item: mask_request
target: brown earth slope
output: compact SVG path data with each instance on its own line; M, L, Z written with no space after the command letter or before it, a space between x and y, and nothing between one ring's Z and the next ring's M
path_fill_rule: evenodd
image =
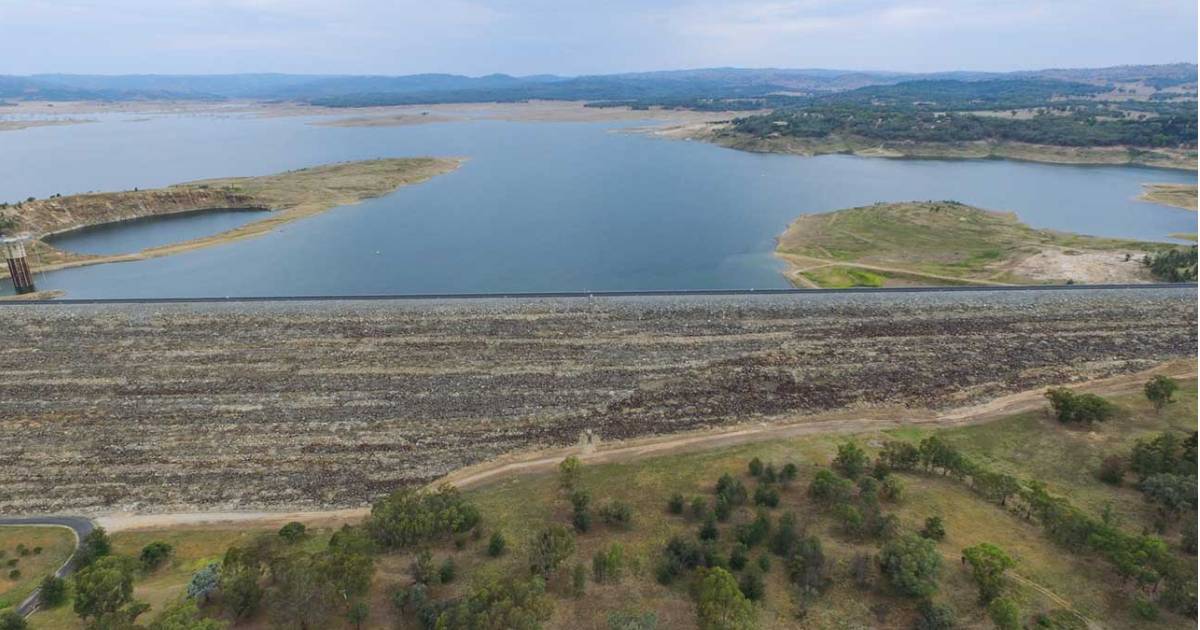
M96 512L317 508L358 506L405 483L420 482L515 450L573 444L585 428L616 439L787 418L836 408L889 415L899 409L944 409L1059 382L1130 372L1195 354L1196 290L1182 288L1112 291L705 297L538 300L297 302L291 303L3 306L11 341L0 352L0 447L0 511L11 513L81 510Z

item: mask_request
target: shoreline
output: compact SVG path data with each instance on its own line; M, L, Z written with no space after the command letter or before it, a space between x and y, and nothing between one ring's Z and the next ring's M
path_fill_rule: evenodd
M154 189L107 193L91 193L36 200L15 208L19 231L31 232L35 239L31 245L33 272L45 272L90 265L145 260L261 236L291 222L388 194L405 186L417 184L459 168L467 158L391 158L329 164L271 175L200 180ZM232 208L259 208L267 213L263 218L219 233L122 254L100 255L79 254L58 249L41 239L68 231L131 220ZM55 220L65 210L71 220ZM331 181L339 181L339 187L321 186ZM0 278L8 277L7 270L0 270ZM87 220L89 212L96 220Z
M728 131L728 124L699 122L662 128L640 128L637 132L669 139L702 141L726 148L750 152L805 156L834 155L849 155L874 158L960 160L998 159L1048 164L1091 166L1135 166L1176 171L1197 171L1197 156L1176 150L1149 151L1125 147L1074 147L1006 142L934 143L882 143L836 137L806 139L791 137L762 138Z

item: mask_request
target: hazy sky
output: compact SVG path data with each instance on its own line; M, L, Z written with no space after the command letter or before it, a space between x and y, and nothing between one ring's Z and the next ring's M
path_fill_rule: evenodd
M999 70L1196 61L1197 0L327 0L0 0L0 75L51 72L102 73L220 73L269 71L308 73L403 74L425 72L535 74L580 74L715 66L872 69L918 71L958 69Z

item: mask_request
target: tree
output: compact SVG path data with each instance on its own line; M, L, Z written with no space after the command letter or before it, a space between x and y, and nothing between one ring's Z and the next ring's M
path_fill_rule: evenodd
M212 593L216 591L221 581L220 566L216 563L211 563L192 574L187 586L186 593L189 599L207 602Z
M668 503L668 511L672 514L679 515L683 513L684 509L684 503L685 503L683 495L679 493L673 494Z
M156 569L169 557L172 552L173 548L170 544L160 541L156 541L148 544L142 548L139 557L142 569L148 572Z
M760 458L756 457L749 461L748 467L750 475L757 478L762 474L763 468L763 463Z
M1103 460L1096 476L1105 483L1112 485L1121 485L1125 471L1125 464L1123 458L1118 455L1110 455Z
M500 557L505 551L507 546L507 542L501 531L494 531L489 540L487 551L488 555L492 557Z
M615 500L607 503L601 506L598 512L602 521L608 525L626 529L632 527L632 521L633 511L631 506L627 503Z
M614 543L606 549L601 549L594 554L592 563L594 580L598 583L617 583L621 580L624 561L624 548L618 543Z
M447 484L432 492L408 488L400 490L375 503L364 526L378 545L386 549L407 549L434 540L469 531L478 525L481 519L478 508L472 503L464 499L456 488Z
M924 538L937 541L944 539L945 535L945 531L942 519L938 516L929 516L925 521L924 527L919 534Z
M913 470L920 462L920 453L917 447L910 443L899 441L886 441L879 455L879 459L889 470Z
M369 616L370 610L369 606L363 601L356 601L350 608L347 613L347 620L354 626L356 630L361 630L362 624L366 621Z
M1145 384L1144 389L1145 396L1154 406L1156 411L1160 411L1168 404L1172 402L1175 392L1179 389L1179 385L1177 381L1164 375L1157 375Z
M1078 394L1067 388L1060 387L1048 389L1045 394L1051 405L1058 420L1063 423L1090 424L1106 421L1115 415L1116 407L1105 399L1094 394L1086 393Z
M765 584L762 573L756 570L752 569L742 574L738 581L739 589L746 598L751 601L759 601L765 594Z
M575 542L574 535L568 530L560 525L550 525L536 534L531 542L529 563L532 573L547 578L560 566L562 562L575 551Z
M833 462L833 467L850 479L856 479L865 472L869 461L864 451L854 441L848 441L838 446L837 455Z
M835 474L826 468L817 472L809 486L809 495L819 501L829 504L837 504L847 501L852 497L854 487L852 482Z
M289 544L294 544L301 541L306 535L306 527L303 523L292 521L281 527L278 531L279 537Z
M545 582L539 577L535 576L524 580L509 578L498 580L493 578L482 581L455 605L442 612L436 619L435 630L539 630L554 610L552 600L545 594Z
M768 545L771 552L783 557L789 557L799 538L795 514L791 512L787 512L781 516Z
M576 531L584 533L590 530L592 519L590 508L591 498L590 492L585 489L579 488L570 492L569 499L573 507L573 514L572 523Z
M823 552L820 540L814 536L808 536L799 540L787 562L787 569L790 580L806 593L818 593L824 590L830 582L828 562Z
M74 577L75 585L74 610L81 618L96 621L104 617L111 617L123 612L131 612L135 606L132 598L134 563L130 558L119 556L104 556L78 572Z
M44 608L53 608L59 605L65 601L66 595L66 581L54 575L47 575L40 583L38 594L40 605Z
M259 581L261 570L258 563L240 555L228 552L219 572L212 567L206 568L218 574L218 580L225 604L234 614L236 618L246 618L256 611L261 601L263 593ZM207 570L203 569L193 576L193 585L199 581L198 592L202 592L206 598L211 591L208 586L210 575L204 575ZM189 584L189 595L193 587Z
M25 617L13 610L7 610L0 614L0 630L26 630L28 627Z
M917 597L928 596L937 590L937 581L941 566L941 559L932 541L910 535L905 535L890 541L883 546L880 553L880 565L882 571L897 590L905 595Z
M954 612L948 605L938 604L929 599L925 599L918 605L918 616L915 626L916 630L951 630L956 624Z
M653 612L641 612L630 610L621 610L609 613L606 620L607 624L609 630L656 630L658 626L658 622L657 615Z
M272 566L273 585L270 611L275 625L302 630L314 630L327 628L335 607L340 600L333 583L325 574L319 554L291 553L279 559Z
M724 569L718 567L706 570L702 575L697 591L697 614L699 625L702 630L748 630L756 627L755 615L752 603L742 594L734 577Z
M580 461L577 457L572 455L564 459L559 465L559 485L565 492L570 493L574 491L580 482L582 474L582 465Z
M102 527L96 527L84 537L80 544L77 554L79 568L86 567L98 559L111 554L111 543L104 528Z
M1020 611L1016 603L1006 597L996 597L988 606L988 612L993 622L999 630L1018 630L1022 627L1020 619Z
M963 550L963 557L972 569L974 578L979 589L981 602L989 602L999 596L1003 589L1003 575L1006 570L1015 566L1015 562L1001 548L989 543L981 543Z
M184 598L168 606L147 626L147 630L222 630L227 627L226 623L218 620L205 618L201 616L197 605L194 599Z
M317 570L326 579L343 602L366 594L374 571L373 541L363 528L345 525L331 537L327 549L317 556Z

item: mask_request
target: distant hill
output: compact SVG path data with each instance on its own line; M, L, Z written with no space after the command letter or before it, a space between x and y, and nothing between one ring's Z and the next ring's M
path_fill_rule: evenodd
M496 74L476 77L448 74L426 74L387 76L258 74L214 75L96 75L46 74L26 76L0 75L0 100L94 100L233 99L288 100L335 106L352 106L449 102L515 101L533 99L587 100L620 104L653 104L702 106L706 100L757 99L751 106L773 105L773 100L818 96L870 87L918 81L974 81L1041 80L1075 84L1072 91L1085 91L1080 85L1101 86L1138 83L1155 89L1196 84L1197 65L1179 64L1083 69L1055 69L1006 73L971 72L907 73L825 69L713 68L567 77L551 75L519 76Z

